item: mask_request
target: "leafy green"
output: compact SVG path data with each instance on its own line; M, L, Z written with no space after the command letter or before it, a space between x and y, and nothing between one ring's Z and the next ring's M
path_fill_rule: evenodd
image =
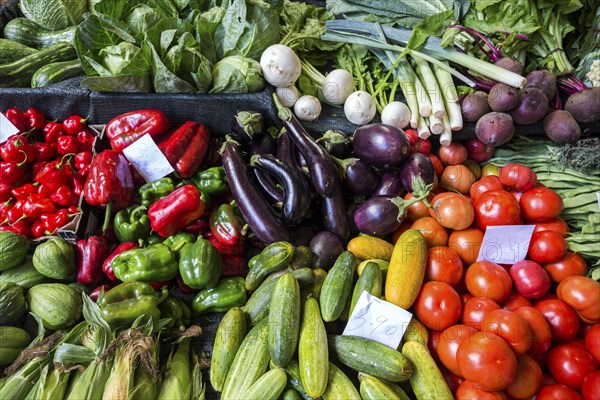
M448 10L427 17L420 22L413 28L413 32L407 44L407 49L414 49L416 50L420 48L430 36L440 36L442 33L450 23L451 19L454 14L454 10Z
M219 26L217 26L215 33L215 38L217 53L219 58L223 58L227 54L235 49L238 42L245 29L245 23L247 12L247 8L245 0L233 0L227 8L224 16Z
M24 15L46 29L51 30L59 30L64 29L70 26L76 25L83 20L83 14L87 11L88 7L87 0L20 0L19 6Z
M136 41L141 41L143 38L146 31L158 22L161 18L160 14L146 4L140 4L129 13L125 19L125 22L130 28L134 34Z
M201 14L197 23L197 34L199 41L201 51L210 61L214 63L218 60L215 40L214 36L217 28L220 24L226 12L226 8L217 6L206 11Z
M209 93L250 93L262 90L264 86L264 80L262 76L260 64L255 60L237 55L224 58L214 65L212 72L213 86Z

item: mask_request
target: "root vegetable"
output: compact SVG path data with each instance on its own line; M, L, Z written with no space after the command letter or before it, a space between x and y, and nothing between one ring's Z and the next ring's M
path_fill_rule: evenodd
M600 87L594 87L572 94L568 99L565 105L565 110L571 113L575 120L580 123L594 123L600 121Z
M261 55L260 64L265 80L276 87L285 87L291 85L297 80L301 73L301 63L299 58L291 48L281 44L274 44L266 49Z
M344 104L344 112L347 119L352 123L356 125L364 125L372 121L376 113L376 108L374 99L367 91L355 91L347 98Z
M300 96L299 92L295 85L292 85L284 87L276 87L276 93L279 99L284 106L289 108L293 107L296 102Z
M493 111L501 112L505 112L510 110L516 107L519 103L519 98L518 91L512 87L502 83L498 83L491 88L488 98L488 102L490 107Z
M351 93L355 90L353 77L346 69L335 69L328 74L324 79L322 87L325 100L334 105L342 105Z
M523 71L523 67L521 63L517 60L515 58L509 57L504 57L495 61L494 64L515 73L521 75Z
M316 97L308 95L304 95L297 100L294 105L294 113L299 120L306 121L313 121L317 119L322 111L322 107L320 101Z
M488 95L484 92L476 92L466 96L463 100L461 106L462 111L463 119L468 122L475 122L479 120L482 116L491 111L490 107L488 103Z
M581 136L581 130L578 124L573 117L568 111L560 110L556 110L546 116L543 123L545 133L554 142L563 144L566 143L572 143L578 140Z
M475 130L477 136L480 141L486 145L497 147L506 143L514 136L515 130L512 117L509 114L497 112L490 112L479 119L476 125Z
M555 76L550 72L546 70L537 70L531 72L526 76L527 82L523 88L536 88L541 90L549 101L553 100L556 94L557 88L557 81Z
M546 114L548 110L549 104L548 98L546 96L540 89L530 87L520 91L520 101L518 106L510 112L515 124L528 125L533 124L541 120Z
M399 129L403 129L408 126L411 116L411 112L407 105L403 103L398 101L394 101L385 106L381 113L381 117L382 123L393 126Z

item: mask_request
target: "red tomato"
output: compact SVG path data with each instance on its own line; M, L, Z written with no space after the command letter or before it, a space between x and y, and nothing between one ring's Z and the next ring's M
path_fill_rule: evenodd
M439 159L445 164L450 165L460 164L467 159L468 154L466 148L461 144L454 142L449 145L445 146L444 145L440 146L438 154Z
M431 153L427 155L430 159L433 165L435 173L436 176L440 176L443 171L444 167L442 163L439 158L435 155Z
M532 343L528 353L535 356L546 353L545 352L550 348L552 335L549 325L541 311L531 306L525 306L515 309L513 312L522 318L527 322L532 334Z
M477 332L471 336L469 340L463 341L458 348L457 353L457 359L459 370L465 379L472 382L477 388L487 391L497 391L505 389L513 380L516 376L517 362L515 354L507 343L501 338L493 333Z
M475 386L471 381L465 381L460 384L455 393L456 400L506 400L506 395L502 391L498 391L490 392L482 390Z
M542 267L542 266L535 262L527 260L516 262L510 269L510 275L517 290L524 297L532 299L538 298L544 296L548 291L551 285L551 281L548 275Z
M451 392L455 392L462 383L465 379L449 372L442 364L441 366L438 362L438 367Z
M454 230L450 235L448 239L448 247L454 250L460 257L463 262L463 266L467 267L474 263L477 260L484 234L483 232L476 228L468 228L461 230Z
M444 170L440 178L440 185L448 189L452 189L463 194L469 194L471 186L476 180L475 176L471 170L466 166L462 164L456 165L448 165Z
M419 230L425 238L428 249L436 246L446 246L448 239L448 233L444 227L440 225L436 219L432 217L423 217L414 222L411 227L413 229Z
M566 255L561 260L551 263L545 264L543 267L553 281L558 283L570 276L586 276L588 269L586 262L579 254L567 251Z
M501 182L512 189L523 192L527 191L535 186L537 179L535 172L528 167L520 164L511 163L501 168L499 175Z
M524 354L517 357L517 373L515 378L505 390L507 394L516 399L528 399L535 395L540 390L542 383L542 371L538 363L534 359Z
M529 245L528 254L531 259L541 264L552 263L561 260L566 255L567 245L563 236L553 231L543 231L533 234Z
M483 177L474 183L471 187L469 192L471 198L475 201L484 193L488 191L495 190L504 190L504 185L500 181L499 177L494 175L489 175Z
M464 310L464 306L467 301L474 297L472 294L468 293L459 293L461 300L462 305Z
M467 228L472 224L474 217L474 213L472 204L466 197L457 193L449 192L436 195L430 203L432 207L429 209L429 213L432 217L436 218L441 225L447 228L458 230L462 230Z
M549 221L558 218L563 208L563 203L562 199L557 193L550 189L543 187L534 188L524 192L520 199L519 203L523 218L529 221Z
M544 386L541 391L536 395L536 400L583 400L579 393L568 387L563 385L557 384Z
M494 301L486 297L474 297L466 301L463 307L461 318L462 323L478 330L481 330L481 324L485 317L492 311L500 308L500 306Z
M596 323L600 322L600 284L591 278L580 276L573 276L565 279L559 284L556 290L558 297L573 308L580 316L584 322L591 323Z
M487 261L478 261L471 265L466 271L465 280L468 291L475 296L482 296L487 297L499 303L505 300L510 294L512 287L512 281L507 271L501 265Z
M531 302L526 298L521 295L516 291L512 291L508 298L502 303L502 308L506 310L512 311L517 308L524 306L532 306Z
M590 328L587 332L585 336L584 343L586 348L600 365L600 324L596 324Z
M475 215L475 223L481 230L485 230L489 225L511 225L520 224L522 221L518 203L516 199L508 192L504 190L491 190L480 195L474 203Z
M567 341L573 339L577 334L580 324L580 319L576 312L569 305L563 301L558 299L545 299L535 304L535 308L541 311L549 325L553 341Z
M533 341L533 337L528 322L517 314L513 312L502 309L496 309L487 314L481 324L481 330L486 333L490 332L503 338L511 347L516 354L523 354L529 350Z
M464 340L470 340L470 337L478 331L472 327L460 324L446 328L442 333L437 348L437 355L442 364L453 374L461 377L456 358L456 353L459 346Z
M422 287L414 305L414 309L418 319L428 328L438 331L441 331L456 323L460 317L461 305L461 301L459 295L451 286L444 282L431 282L425 283Z
M477 139L470 139L466 141L465 146L468 152L468 158L478 163L482 163L488 160L493 156L495 149L493 146L486 145Z
M548 355L547 362L548 369L557 382L568 386L575 389L580 389L584 378L589 374L597 369L597 364L595 360L584 347L579 339L577 339L571 342L565 343L551 349Z
M431 356L435 359L436 363L439 363L439 360L437 351L439 344L442 332L436 331L430 331L429 334L428 341L427 345L430 352Z
M565 237L569 231L569 227L563 219L559 218L554 219L549 221L539 222L534 222L526 221L530 224L535 224L534 233L546 230L550 230L558 233Z
M420 218L430 216L429 208L422 201L413 204L407 207L407 219L414 222ZM415 197L409 192L404 197L405 200L409 200ZM426 198L430 203L433 198L432 194Z
M425 276L425 281L435 281L448 283L449 285L454 286L460 282L463 274L463 265L459 255L452 249L444 246L436 246L429 249L427 255L427 260Z
M585 377L582 383L581 391L584 399L587 400L596 400L600 399L600 371L594 371Z
M543 372L542 379L542 387L558 384L557 383L556 381L549 373Z

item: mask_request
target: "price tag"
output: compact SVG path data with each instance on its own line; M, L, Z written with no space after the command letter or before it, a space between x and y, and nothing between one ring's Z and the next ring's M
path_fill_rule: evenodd
M536 225L508 225L506 226L488 226L485 232L483 240L480 249L477 261L485 260L500 264L512 264L525 259L531 238Z
M363 291L343 332L343 335L352 336L357 336L376 341L396 350L412 317L411 313L391 303L382 300L374 296L370 295L367 291Z
M0 144L4 143L9 137L18 133L19 133L19 129L17 129L1 112L0 115Z
M140 174L149 182L159 179L173 172L174 170L164 155L160 150L149 134L145 134L133 143L123 150L123 154L133 165Z

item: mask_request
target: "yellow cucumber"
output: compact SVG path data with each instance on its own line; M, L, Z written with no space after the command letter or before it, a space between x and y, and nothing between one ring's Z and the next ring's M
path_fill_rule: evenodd
M330 362L329 365L328 384L326 389L322 396L322 400L362 400L357 390L349 378L336 366Z
M324 321L329 322L337 320L341 315L348 301L352 289L354 273L357 265L357 261L354 255L348 251L344 251L337 259L334 265L329 271L323 283L319 299L322 317Z
M418 400L432 399L441 400L452 400L453 396L443 376L426 346L416 341L407 341L402 348L402 352L414 367L415 371L410 378L410 383L414 393Z
M381 259L387 261L391 258L394 247L394 245L382 239L370 236L359 236L350 240L347 246L347 250L353 253L359 260L376 259Z
M361 275L363 270L367 263L372 262L374 262L378 264L382 272L382 275L384 279L385 281L385 279L389 265L389 261L387 261L379 259L367 259L369 260L364 260L360 262L357 268L357 272L359 276Z
M241 308L236 307L229 310L222 319L217 330L214 343L210 369L210 382L214 389L219 392L222 391L229 370L239 348L247 333L246 318Z
M397 388L401 391L397 392L386 383L379 379L369 375L359 373L360 389L360 394L363 400L411 400L399 387Z
M306 392L302 384L301 379L298 361L293 358L288 365L282 369L285 371L288 378L287 387L290 389L294 389L303 399L308 400L313 399ZM270 364L271 369L277 368L271 359Z
M363 291L366 291L373 296L378 297L382 294L382 289L383 283L381 270L377 264L373 262L369 262L365 267L362 274L359 277L354 288L349 308L349 316L351 316L355 306L360 296L362 295Z
M301 326L298 351L299 369L302 384L308 395L314 398L321 397L327 386L328 370L329 362L327 338L326 330L321 317L318 304L316 299L311 297L305 300Z
M264 374L248 389L243 398L246 400L277 400L278 398L283 392L286 386L287 380L287 375L282 369L276 368L268 371Z
M278 280L275 286L269 308L268 325L268 336L269 352L272 360L277 367L285 367L293 357L297 347L300 321L300 291L298 283L293 274L287 273Z

